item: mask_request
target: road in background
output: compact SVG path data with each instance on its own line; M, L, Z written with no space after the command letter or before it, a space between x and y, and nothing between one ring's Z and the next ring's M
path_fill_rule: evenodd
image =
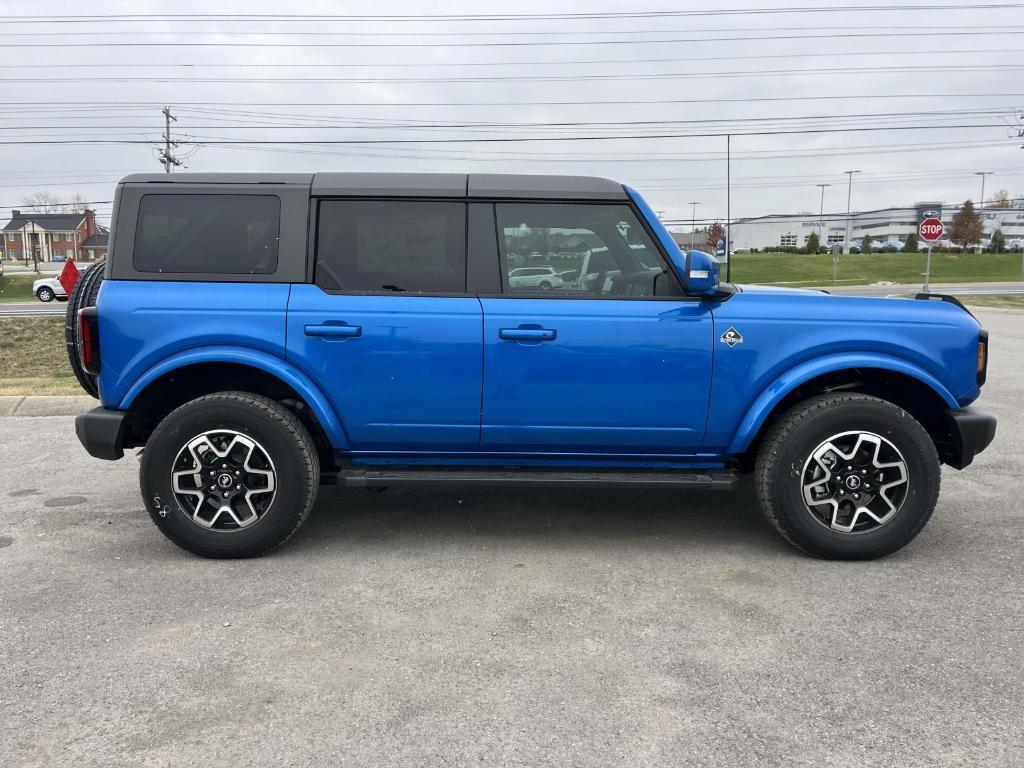
M490 765L809 765L862 766L1020 765L1024 745L1018 717L1024 705L1024 668L1020 665L1024 531L1017 490L1023 473L1024 332L1019 315L979 311L995 350L981 405L1001 418L995 443L964 473L943 468L943 492L931 523L911 546L880 562L836 563L805 558L786 545L763 520L748 484L738 495L663 491L395 489L382 493L325 488L310 520L284 548L266 558L244 561L204 561L178 550L157 532L139 499L136 458L110 463L90 459L75 441L71 417L0 418L0 719L0 764L9 765Z
M949 283L938 283L932 282L930 287L933 294L969 295L1024 294L1024 282ZM820 287L836 295L886 296L897 294L913 294L923 291L923 284L889 284L883 285L840 286L824 285Z
M55 301L46 303L38 301L34 303L0 303L0 317L24 317L47 316L62 316L66 314L67 302Z
M34 302L19 303L11 302L0 302L0 317L21 317L66 315L67 302L63 301L42 302L38 300Z

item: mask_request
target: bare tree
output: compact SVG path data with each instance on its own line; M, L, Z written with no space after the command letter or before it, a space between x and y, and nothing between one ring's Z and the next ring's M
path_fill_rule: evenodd
M77 193L65 200L59 195L50 191L42 191L32 193L22 198L22 205L34 213L81 213L86 209L88 202L81 194Z
M88 207L89 203L81 193L75 193L70 198L68 202L64 207L64 210L70 213L83 213Z
M53 192L45 191L40 191L29 194L22 198L22 204L29 210L36 213L55 213L60 211L61 207L60 197Z
M999 209L1006 209L1011 208L1009 192L1005 189L1000 189L985 203L985 207Z

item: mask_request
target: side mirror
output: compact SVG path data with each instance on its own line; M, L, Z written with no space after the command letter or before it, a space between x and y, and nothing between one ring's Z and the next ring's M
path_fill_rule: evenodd
M680 252L673 256L674 265L683 279L684 287L687 293L693 295L713 295L718 292L720 279L720 263L715 257L707 253L695 251Z

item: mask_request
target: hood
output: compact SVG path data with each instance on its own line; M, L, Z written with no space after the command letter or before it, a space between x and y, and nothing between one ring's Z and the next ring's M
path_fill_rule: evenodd
M737 284L737 288L744 293L759 294L808 294L821 295L824 291L820 289L812 288L797 288L771 285L749 284Z

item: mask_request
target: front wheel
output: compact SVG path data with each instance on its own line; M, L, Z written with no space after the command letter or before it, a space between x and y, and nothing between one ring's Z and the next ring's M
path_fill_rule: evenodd
M883 557L907 545L923 528L934 510L940 486L940 466L935 446L925 429L906 411L879 398L856 393L838 393L811 398L793 407L771 428L759 452L756 469L757 490L763 511L779 532L792 544L811 555L829 559L862 560Z
M53 290L45 286L38 288L36 294L38 299L43 302L50 302L55 298L55 294Z
M140 469L141 492L154 523L175 544L195 554L213 558L236 558L260 556L280 546L298 529L312 508L319 485L319 459L309 432L287 408L268 398L244 392L221 392L187 402L163 419L147 441Z

